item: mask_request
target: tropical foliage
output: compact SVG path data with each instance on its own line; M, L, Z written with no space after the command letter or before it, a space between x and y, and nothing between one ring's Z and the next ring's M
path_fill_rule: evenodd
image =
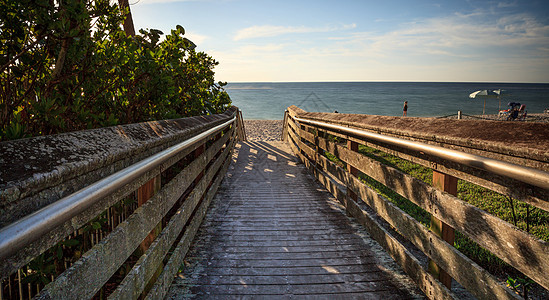
M127 36L121 27L125 16L116 5L107 0L2 0L0 7L0 140L12 139L152 120L174 118L213 113L224 111L231 103L229 96L223 89L224 83L214 81L214 67L219 63L206 54L195 50L195 45L185 37L184 27L178 26L165 36L158 30L141 30L137 36Z

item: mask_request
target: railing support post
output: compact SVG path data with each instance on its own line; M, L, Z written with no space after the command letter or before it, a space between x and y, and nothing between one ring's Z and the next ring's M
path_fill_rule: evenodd
M236 114L237 119L235 123L237 134L239 138L239 142L240 141L246 142L247 140L245 129L243 121L242 111L239 109Z
M160 190L161 186L161 175L159 174L150 180L140 187L137 191L137 195L138 207L142 206L145 203L158 191ZM141 254L145 253L145 252L149 247L158 235L162 230L162 225L160 222L149 234L143 241L140 246L140 250Z
M283 123L283 127L282 132L281 141L285 141L287 140L288 130L288 121L289 113L287 109L284 113Z
M161 174L159 174L151 179L143 185L137 190L137 194L138 208L144 204L158 192L161 188ZM138 256L142 256L154 241L158 235L162 232L162 221L160 221L152 230L143 241L140 245L137 252ZM153 277L150 282L146 285L145 289L146 291L150 290L152 284L161 273L163 265L159 265L158 269Z
M351 199L356 202L358 198L357 194L353 191L351 190L350 185L351 184L347 183L347 195L348 199ZM348 140L347 141L347 148L351 151L358 152L358 143L354 141ZM358 169L349 164L347 164L347 170L351 176L359 177L358 176Z
M440 190L456 196L457 194L457 183L458 181L456 177L433 170L433 186ZM431 231L453 246L455 238L455 232L453 228L432 215L431 216ZM428 268L430 273L440 280L444 285L450 289L452 280L448 273L435 264L432 260L429 260L429 264Z
M320 170L323 168L319 165L320 160L320 156L323 156L324 154L324 150L320 147L319 142L319 138L323 138L325 137L324 132L319 131L319 128L315 128L315 135L314 133L315 141L315 158L314 156L315 162L315 167Z
M200 155L204 153L205 149L205 144L203 144L201 145L195 149L194 154L194 158L196 159L201 156ZM195 185L197 185L204 175L204 170L202 170L195 179L193 183Z

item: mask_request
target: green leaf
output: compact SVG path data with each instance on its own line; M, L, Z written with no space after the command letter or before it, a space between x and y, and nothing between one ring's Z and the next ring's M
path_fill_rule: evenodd
M101 228L101 224L98 222L92 222L92 228L95 230L97 230Z
M185 33L185 29L180 25L176 25L177 34L180 35L184 35Z

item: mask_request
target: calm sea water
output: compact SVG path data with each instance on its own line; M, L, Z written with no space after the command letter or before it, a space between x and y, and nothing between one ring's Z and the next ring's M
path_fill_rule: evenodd
M493 83L448 83L376 82L332 82L328 83L315 82L311 83L230 83L225 87L234 104L243 110L244 119L282 119L285 109L291 105L295 105L307 111L352 113L394 116L402 116L403 101L408 101L408 116L422 117L433 116L442 116L456 114L459 109L466 114L475 115L482 114L484 99L470 99L469 94L477 90L484 90L503 89L505 93L501 100L501 109L506 109L508 102L519 102L525 104L529 113L541 113L544 109L549 107L549 84ZM497 114L499 102L496 98L486 98L486 114Z

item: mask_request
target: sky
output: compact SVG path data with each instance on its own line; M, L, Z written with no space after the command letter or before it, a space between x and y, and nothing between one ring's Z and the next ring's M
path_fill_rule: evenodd
M238 82L304 82L327 81L416 81L439 82L526 82L549 83L549 0L513 1L442 0L438 1L420 0L340 0L334 1L312 0L130 0L135 28L159 29L167 34L179 24L186 29L185 36L198 45L197 49L207 53L220 63L215 69L217 81Z

